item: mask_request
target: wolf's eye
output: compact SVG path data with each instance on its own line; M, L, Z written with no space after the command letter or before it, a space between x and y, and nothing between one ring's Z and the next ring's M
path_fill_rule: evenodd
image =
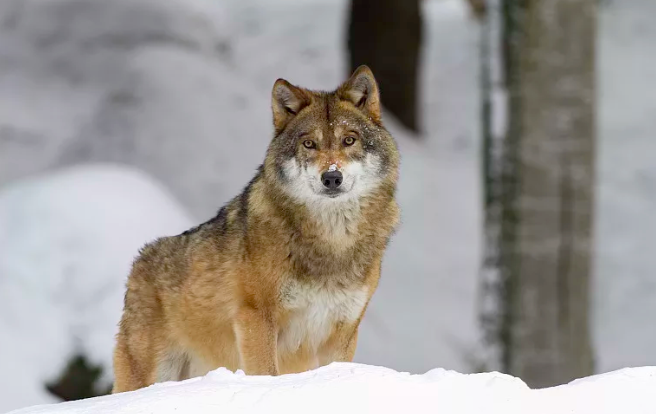
M316 145L314 141L310 140L305 140L303 143L304 146L309 149L315 148Z
M346 146L350 146L354 144L355 142L355 137L351 136L347 136L343 141Z

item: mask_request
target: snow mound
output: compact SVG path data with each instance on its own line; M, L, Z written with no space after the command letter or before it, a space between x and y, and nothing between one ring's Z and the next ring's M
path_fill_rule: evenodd
M541 390L531 390L520 379L497 373L471 374L467 375L441 369L432 370L423 375L412 375L385 368L351 363L334 363L313 371L276 377L262 376L246 376L241 372L233 373L223 368L209 373L205 376L177 383L173 382L154 385L138 391L55 405L39 406L15 411L11 414L65 413L69 414L104 413L129 414L156 413L160 414L173 413L270 413L362 413L366 412L463 414L476 413L496 414L531 413L557 414L653 413L656 409L656 397L652 391L656 385L656 368L634 368L579 380L567 385Z
M105 369L105 381L111 379L111 355L121 311L125 283L133 258L143 244L157 237L176 233L190 227L190 219L180 206L157 184L140 172L117 166L89 165L53 172L46 176L15 183L0 192L0 309L0 362L4 375L0 375L0 412L26 405L55 401L45 390L45 383L56 379L69 359L77 351Z
M237 193L244 183L236 183L226 171L247 176L253 173L264 154L264 145L270 138L270 115L268 95L256 92L232 62L229 20L220 2L208 0L7 0L0 3L0 26L0 141L0 185L49 169L83 163L105 162L127 164L146 172L162 182L199 217L208 217L224 199ZM262 151L252 150L258 142ZM262 119L254 124L250 118Z

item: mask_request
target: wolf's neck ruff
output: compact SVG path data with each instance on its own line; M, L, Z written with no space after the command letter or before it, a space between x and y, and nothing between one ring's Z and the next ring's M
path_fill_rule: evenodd
M311 215L323 232L327 240L335 245L337 249L351 247L358 229L361 219L360 200L355 198L351 198L346 200L330 204L317 203L316 205L309 204L308 208Z

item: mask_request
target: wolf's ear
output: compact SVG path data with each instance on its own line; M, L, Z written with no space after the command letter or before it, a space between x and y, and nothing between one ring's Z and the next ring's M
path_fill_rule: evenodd
M375 122L380 122L381 115L380 106L380 99L378 86L370 67L363 65L356 69L350 78L338 90L339 99L350 102L366 114Z
M308 92L291 84L283 79L277 79L273 87L272 94L272 104L273 120L276 133L282 131L289 122L294 117L305 107L310 104L311 98Z

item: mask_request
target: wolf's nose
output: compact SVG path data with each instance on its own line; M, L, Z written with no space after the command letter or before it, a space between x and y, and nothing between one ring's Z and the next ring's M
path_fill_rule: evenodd
M322 174L321 178L323 185L329 189L335 189L339 187L342 183L343 179L343 174L339 171L327 171Z

